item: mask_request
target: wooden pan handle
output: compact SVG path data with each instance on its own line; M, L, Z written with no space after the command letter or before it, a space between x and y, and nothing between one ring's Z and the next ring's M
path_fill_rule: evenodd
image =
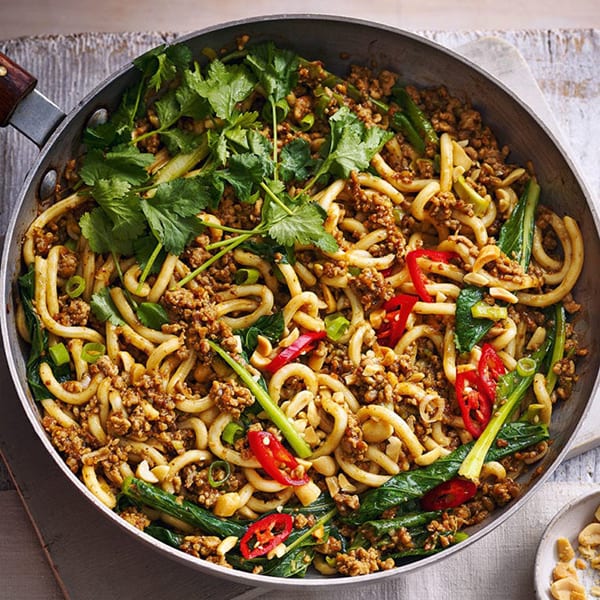
M15 63L4 54L0 53L0 126L6 126L13 112L21 100L32 91L38 81L35 78L21 67Z

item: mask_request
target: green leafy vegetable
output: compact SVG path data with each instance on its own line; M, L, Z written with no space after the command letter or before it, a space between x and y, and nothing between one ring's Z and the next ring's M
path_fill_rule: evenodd
M469 451L459 469L459 475L475 481L479 477L483 464L487 460L488 452L501 428L516 408L533 381L535 373L539 371L549 349L553 342L553 335L548 335L543 345L530 357L534 363L532 368L528 370L526 374L520 374L517 370L511 371L500 377L496 389L496 409L486 427Z
M162 183L156 188L156 194L142 203L142 210L156 239L163 245L169 253L180 255L193 236L197 235L203 231L203 225L195 215L211 203L210 195L206 194L206 189L202 180L197 181L193 178L181 178L170 182Z
M97 207L82 216L79 222L83 236L88 240L90 247L97 254L112 253L128 255L133 253L133 245L131 239L123 239L114 233L114 224L106 213L101 207Z
M174 79L178 72L186 68L192 60L191 50L184 44L177 44L169 46L162 45L148 51L133 61L133 63L142 73L148 81L149 85L157 91L166 83Z
M358 524L379 518L385 510L405 504L419 498L439 484L457 475L461 466L475 444L472 442L461 446L446 456L440 458L429 466L401 473L392 477L380 487L369 491L362 497L359 510L346 517L347 522ZM499 436L503 441L503 445L491 445L483 456L488 460L498 460L546 439L549 431L546 426L519 422L506 425L501 430Z
M137 503L148 506L172 516L200 529L208 534L217 535L222 537L233 536L240 537L246 532L246 526L233 519L224 519L217 517L211 512L187 500L182 500L176 496L134 477L126 477L122 485L122 493L129 498Z
M267 97L274 103L284 98L296 86L298 79L299 58L293 51L277 48L272 41L254 46L246 57L245 61L249 65Z
M116 326L124 325L125 322L119 312L111 298L109 288L105 287L93 295L90 302L91 309L95 317L101 322L109 321Z
M285 200L280 202L266 201L263 210L263 216L269 236L278 243L286 247L293 247L296 242L302 245L311 244L327 252L334 252L339 248L333 236L324 230L323 223L326 217L326 212L317 204L312 202L304 195L292 199L286 194L280 194Z
M131 187L128 182L118 179L98 179L92 188L91 194L109 218L112 224L111 235L120 240L133 239L143 234L145 230L145 222L143 216L139 197L135 194L130 192Z
M168 315L163 307L159 304L151 302L143 302L137 307L136 314L142 324L150 328L157 330L161 329L162 325L167 324L170 322Z
M48 345L48 336L38 317L33 304L35 296L35 270L31 268L27 273L19 277L18 282L19 293L24 312L26 325L30 340L31 347L26 366L27 380L34 398L39 401L53 396L47 389L39 373L40 364L45 361ZM71 378L70 368L68 362L58 365L48 362L57 381L62 382Z
M521 198L513 210L509 218L502 226L498 242L499 246L504 253L518 262L526 272L529 264L533 240L535 221L535 212L540 198L540 187L534 179L530 179Z
M535 211L539 202L540 188L536 181L531 179L510 217L501 228L498 245L504 253L518 262L524 270L528 268L533 240L535 221ZM484 289L474 286L467 286L460 291L456 304L456 345L459 352L470 351L479 340L487 333L494 323L488 319L474 317L472 313L473 306L483 301L485 293Z
M254 324L247 328L235 332L235 334L240 336L242 343L242 347L249 357L256 349L258 336L261 335L269 339L272 343L277 344L282 336L285 328L284 316L282 312L277 312L271 315L264 315L258 318Z
M303 138L296 138L283 147L280 154L280 162L279 169L282 180L286 182L293 181L303 181L309 177L314 168L317 163L312 157L309 142Z

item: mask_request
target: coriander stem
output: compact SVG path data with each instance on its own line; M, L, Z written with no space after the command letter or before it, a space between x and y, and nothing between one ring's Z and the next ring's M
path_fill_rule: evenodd
M141 275L136 290L136 294L140 294L143 284L147 278L154 263L159 254L163 247L162 243L158 242L153 251L147 262Z
M230 233L245 234L249 232L248 230L230 227L216 223L206 221L199 219L202 225L208 228L218 229L219 230Z
M188 274L177 283L177 287L182 287L188 283L218 260L223 256L248 239L256 233L252 231L233 239L232 243L225 247L219 252L206 261L196 269Z
M278 180L278 169L277 144L277 114L275 102L270 98L269 100L271 104L272 111L273 133L273 162L275 166L274 171L274 181L277 182Z
M294 214L292 210L287 207L272 191L263 181L260 185L269 197L285 211L290 215Z

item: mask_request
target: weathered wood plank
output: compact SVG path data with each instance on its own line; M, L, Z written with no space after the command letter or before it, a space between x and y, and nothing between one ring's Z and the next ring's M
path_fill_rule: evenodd
M63 600L64 597L55 579L51 569L41 549L39 540L35 535L24 511L20 498L15 490L0 491L0 511L2 526L2 536L0 558L0 598L12 599L43 600Z

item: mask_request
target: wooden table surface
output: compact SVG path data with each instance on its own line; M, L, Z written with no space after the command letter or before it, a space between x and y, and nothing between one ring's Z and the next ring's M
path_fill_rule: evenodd
M19 492L11 482L5 466L0 462L0 600L16 598L26 600L68 598L98 600L117 598L223 598L281 597L280 593L254 589L198 574L145 548L93 510L88 501L76 495L31 430L11 388L5 365L0 361L0 449L17 482ZM329 594L337 598L409 598L417 600L434 597L443 590L443 598L478 598L484 589L488 600L512 598L516 600L532 598L531 571L534 549L543 527L561 503L600 481L600 449L591 449L562 464L528 505L511 519L511 534L504 526L461 553L425 570L426 576L412 575L367 587ZM589 141L600 139L600 30L579 29L562 31L426 32L422 34L452 48L492 35L513 44L521 53L540 87L576 162L598 200L600 185L600 146ZM1 49L40 77L39 89L67 111L102 79L145 49L172 38L173 34L153 33L91 34L16 39L0 42ZM11 210L11 199L15 197L29 165L37 155L37 148L11 130L0 131L0 156L5 167L0 182L0 234L4 233ZM285 594L291 598L317 598L317 594L308 591ZM469 565L480 560L485 555L487 568L474 573ZM24 508L31 514L36 528L32 527ZM596 409L589 418L597 420ZM18 502L21 493L25 504Z

